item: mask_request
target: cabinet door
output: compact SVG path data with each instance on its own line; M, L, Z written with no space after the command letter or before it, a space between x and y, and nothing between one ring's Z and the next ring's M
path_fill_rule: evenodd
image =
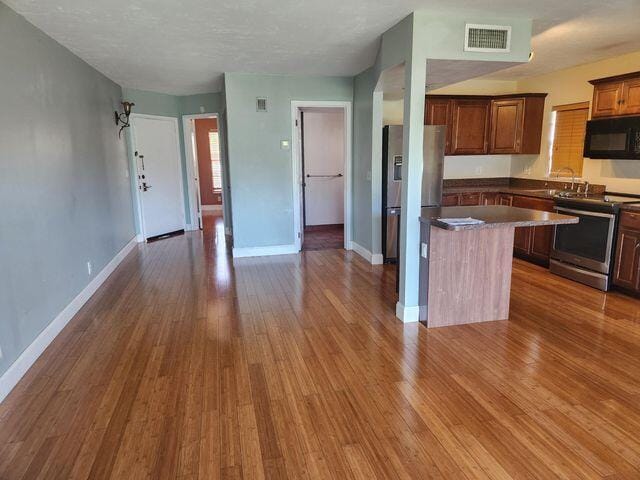
M474 100L456 99L452 101L452 121L451 144L451 154L456 155L463 155L486 154L488 151L488 129L490 105L489 100Z
M616 255L614 274L614 284L631 289L640 290L640 267L639 263L640 249L640 231L624 228L619 228Z
M442 206L455 206L459 205L459 196L456 194L446 194L442 196Z
M447 98L427 98L425 106L425 125L446 125L447 127L445 146L445 154L450 154L451 118L451 100Z
M620 114L625 115L635 115L640 114L640 78L627 80L623 84Z
M496 204L498 205L511 206L513 201L513 197L512 195L504 194L499 194L496 199Z
M533 228L531 238L530 255L541 262L545 263L549 262L554 230L552 226L538 226Z
M459 205L464 206L476 206L480 205L480 194L478 193L466 193L460 195L459 204Z
M623 82L618 81L613 82L594 85L594 91L592 109L592 118L598 117L619 115L620 106L622 99Z
M514 237L514 252L524 256L528 256L530 254L532 237L533 227L516 227Z
M494 205L498 202L497 201L498 194L494 192L486 192L481 194L480 205Z
M491 101L491 125L489 153L502 154L515 154L520 153L521 144L523 132L523 126L524 98L513 98L515 99L497 100Z

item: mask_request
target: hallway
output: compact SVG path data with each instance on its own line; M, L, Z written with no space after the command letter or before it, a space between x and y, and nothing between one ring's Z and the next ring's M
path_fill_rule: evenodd
M640 346L639 301L613 293L607 294L552 276L540 268L518 261L515 266L511 321L429 330L415 324L402 325L394 316L394 266L371 266L355 253L342 250L309 251L299 255L230 259L220 217L206 216L204 232L193 232L138 247L65 329L0 407L0 479L42 478L185 479L242 478L571 478L639 478L640 444L635 436L640 426L640 360L634 354ZM568 313L567 305L582 313L578 319Z

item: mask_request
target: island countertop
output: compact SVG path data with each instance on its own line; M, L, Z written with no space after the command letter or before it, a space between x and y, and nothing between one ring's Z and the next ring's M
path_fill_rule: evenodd
M441 207L426 207L421 209L420 222L447 230L470 230L505 227L524 227L579 223L577 217L550 212L500 205L490 205L486 206L463 206ZM478 224L453 226L439 221L440 218L465 218L467 217L481 220L485 223Z

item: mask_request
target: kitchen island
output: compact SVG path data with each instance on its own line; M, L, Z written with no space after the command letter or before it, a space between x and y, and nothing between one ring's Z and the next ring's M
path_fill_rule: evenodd
M420 319L427 328L508 319L509 311L513 248L515 228L577 223L579 218L550 212L507 206L491 206L445 207L423 208L421 214ZM468 217L482 221L478 224L464 225L449 225L441 219Z

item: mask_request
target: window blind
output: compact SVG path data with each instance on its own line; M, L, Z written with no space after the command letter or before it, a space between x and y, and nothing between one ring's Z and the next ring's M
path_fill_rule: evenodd
M572 169L577 177L582 176L584 156L583 153L586 124L588 117L589 108L587 103L567 105L554 107L555 121L553 142L551 156L551 173L559 172L560 176L571 176L567 170L560 172L561 169L568 167Z
M209 131L209 138L210 156L212 164L213 191L220 191L222 188L222 176L221 169L220 156L219 135L217 131Z

